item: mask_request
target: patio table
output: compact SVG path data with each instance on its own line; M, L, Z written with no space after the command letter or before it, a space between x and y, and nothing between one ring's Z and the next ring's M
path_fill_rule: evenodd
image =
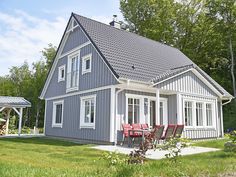
M141 129L139 130L135 129L137 130L130 129L132 130L128 130L128 147L131 147L131 143L130 138L131 140L130 136L130 132L133 132L133 135L135 131L137 134L137 132L142 133L142 144L144 141L144 137L145 133L152 131L148 129Z

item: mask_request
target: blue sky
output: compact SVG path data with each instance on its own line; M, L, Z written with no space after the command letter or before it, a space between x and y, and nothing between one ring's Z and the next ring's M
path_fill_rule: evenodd
M40 59L41 55L40 51L50 43L58 45L68 19L72 11L79 14L108 24L112 19L112 14L117 14L119 21L123 19L119 9L119 0L101 0L103 1L95 0L0 0L0 76L8 74L10 66L19 66L25 61L31 63Z

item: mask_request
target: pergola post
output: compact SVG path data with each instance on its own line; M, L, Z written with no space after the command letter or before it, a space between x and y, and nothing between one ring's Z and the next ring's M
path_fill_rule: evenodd
M23 112L23 108L20 108L19 119L19 124L18 131L18 135L19 137L21 133L21 129L22 127L21 128L22 124L22 120Z
M158 88L156 91L156 124L159 125L160 125L160 93Z
M6 126L5 135L8 135L9 128L9 124L10 114L12 109L8 108L10 109L7 109L7 112L6 117L7 115L6 119L7 117L6 122Z

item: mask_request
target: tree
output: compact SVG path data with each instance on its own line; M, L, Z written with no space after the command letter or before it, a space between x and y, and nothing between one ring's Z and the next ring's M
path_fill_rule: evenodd
M43 88L47 75L51 66L56 53L56 48L51 44L46 48L42 51L42 59L32 64L32 69L30 69L29 65L26 61L20 66L13 66L10 70L10 74L4 77L0 77L0 95L11 96L20 96L25 98L31 102L32 106L29 110L29 114L26 112L24 112L24 121L28 126L33 127L34 125L37 127L42 127L44 118L44 101L40 100L39 97Z
M199 66L231 93L236 96L235 83L235 63L234 59L235 55L236 39L236 1L234 0L177 0L179 1L171 0L120 0L120 8L126 22L134 27L134 32L138 34L149 38L175 47L179 49L190 58ZM228 106L225 112L227 115L230 111L231 116L236 113L236 102ZM233 107L230 110L229 107Z

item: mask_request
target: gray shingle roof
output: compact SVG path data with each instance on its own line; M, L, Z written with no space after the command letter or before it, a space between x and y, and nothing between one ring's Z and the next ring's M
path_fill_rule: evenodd
M0 96L0 107L8 107L13 106L18 107L16 106L23 107L31 107L31 103L25 99L21 97L14 97L4 96Z
M78 22L93 43L100 53L104 58L108 65L117 77L138 81L146 82L157 81L164 76L167 77L177 72L182 71L182 69L173 70L173 68L180 68L186 66L196 65L186 56L182 52L177 49L147 38L138 35L124 30L115 28L111 26L102 23L73 13L72 15L76 18ZM222 88L219 84L214 84L218 89L226 95L231 95ZM216 83L213 79L208 76L206 77L214 83Z

